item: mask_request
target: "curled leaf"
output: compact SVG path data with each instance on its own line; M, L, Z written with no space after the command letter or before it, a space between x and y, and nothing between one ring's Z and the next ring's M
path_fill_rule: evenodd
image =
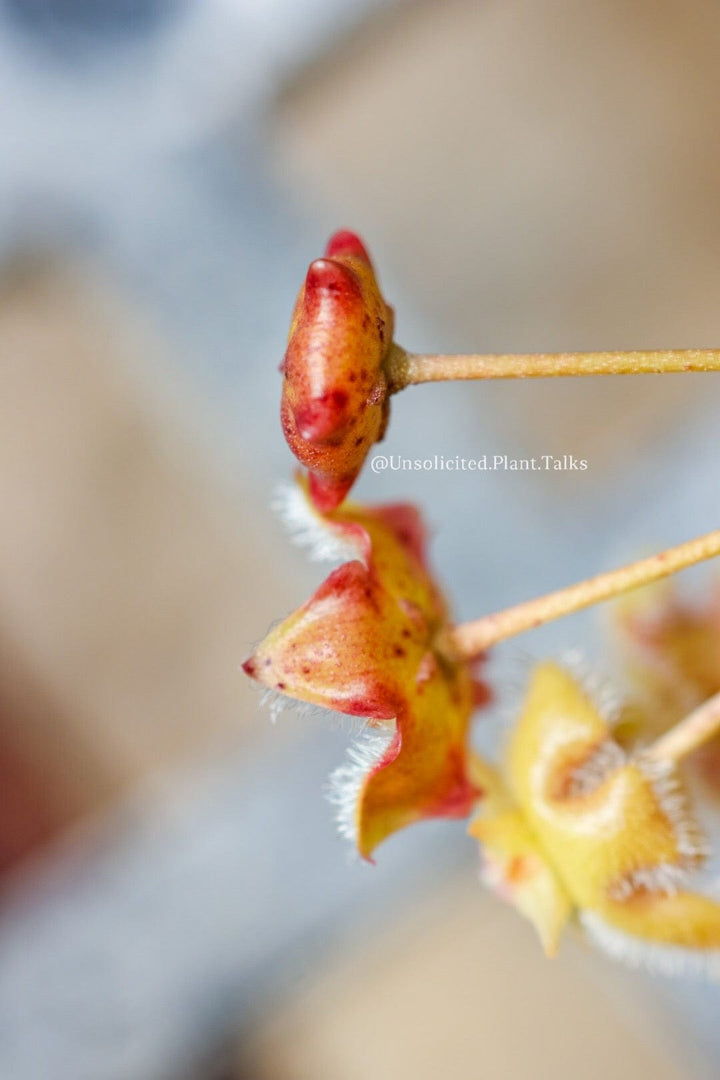
M318 539L321 552L344 552L349 559L332 572L310 600L269 633L244 666L246 672L267 687L290 697L367 719L370 739L336 775L336 794L343 830L354 839L361 854L367 858L388 835L421 818L468 816L478 791L468 775L467 741L470 719L476 698L476 684L470 667L454 655L449 643L449 611L426 563L424 530L418 511L405 505L364 508L350 504L321 517L299 489L292 493L285 511L304 538Z
M562 931L572 913L572 902L549 863L541 855L535 838L519 810L507 810L501 813L488 811L473 821L469 832L482 844L483 860L482 877L484 882L504 899L515 906L535 927L546 955L553 956L557 951Z
M548 952L553 950L559 930L572 911L593 938L617 954L663 969L694 961L705 967L720 966L720 904L690 888L690 873L704 861L705 844L670 767L642 755L628 756L613 738L610 725L576 678L555 663L543 663L535 668L520 716L511 734L505 762L502 798L487 796L470 831L481 841L500 870L495 886L536 924Z

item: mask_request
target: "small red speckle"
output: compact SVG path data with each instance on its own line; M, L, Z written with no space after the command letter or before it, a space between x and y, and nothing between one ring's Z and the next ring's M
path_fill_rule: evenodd
M519 885L531 875L531 866L527 857L521 856L514 856L507 865L506 873L508 882L512 885Z
M287 685L283 682L280 682L276 683L276 688L281 691L285 690L286 686Z
M476 708L480 708L489 704L493 699L493 694L491 689L488 684L479 679L473 679L473 701Z
M242 664L243 671L250 677L254 677L257 670L257 666L253 658L250 658Z
M395 645L393 648L393 652L396 657L403 657L406 655L406 651L403 647L399 645Z

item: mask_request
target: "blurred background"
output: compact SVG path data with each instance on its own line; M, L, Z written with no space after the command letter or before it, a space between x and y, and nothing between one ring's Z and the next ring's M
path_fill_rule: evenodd
M12 1080L425 1080L452 1075L500 1078L715 1078L720 1067L717 987L665 982L621 969L569 937L554 963L543 959L530 927L479 888L475 848L457 825L423 825L386 843L374 869L349 861L322 794L326 775L345 755L346 731L284 714L273 729L238 666L272 621L302 602L324 574L291 548L267 506L273 486L293 469L277 420L281 358L292 304L306 267L338 226L365 236L396 314L399 342L418 351L534 351L720 345L720 7L710 0L552 0L203 0L1 0L0 22L0 1075ZM360 479L361 497L419 500L434 531L433 556L460 618L470 618L716 526L718 379L702 376L418 387L395 399L385 453L411 456L574 454L589 461L587 473L389 473ZM479 726L491 744L516 703L532 657L576 647L602 663L602 621L597 613L572 618L497 651L500 709Z

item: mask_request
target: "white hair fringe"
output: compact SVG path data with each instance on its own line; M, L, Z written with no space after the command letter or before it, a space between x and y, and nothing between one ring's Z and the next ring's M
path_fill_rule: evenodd
M357 843L357 805L361 789L368 774L383 759L395 736L395 726L393 722L379 728L366 725L357 739L348 748L346 761L334 770L329 779L327 789L327 798L335 808L335 819L341 836L355 844Z
M303 489L297 484L280 484L276 489L271 502L271 507L286 528L293 543L307 550L311 561L328 562L342 562L364 557L360 546L350 538L340 535L318 514L314 511Z

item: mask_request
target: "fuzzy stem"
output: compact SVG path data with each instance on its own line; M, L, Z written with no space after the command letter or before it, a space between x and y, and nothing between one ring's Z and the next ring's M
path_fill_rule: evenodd
M706 742L720 731L720 694L716 694L702 704L657 740L648 750L649 755L658 760L676 763Z
M494 644L523 632L670 575L686 567L720 554L720 529L708 534L613 571L605 573L568 587L456 627L452 635L455 648L465 659L478 656Z
M720 350L709 349L653 350L618 352L511 354L412 354L395 344L388 360L388 374L392 393L418 383L453 380L527 378L561 376L648 374L720 371Z

